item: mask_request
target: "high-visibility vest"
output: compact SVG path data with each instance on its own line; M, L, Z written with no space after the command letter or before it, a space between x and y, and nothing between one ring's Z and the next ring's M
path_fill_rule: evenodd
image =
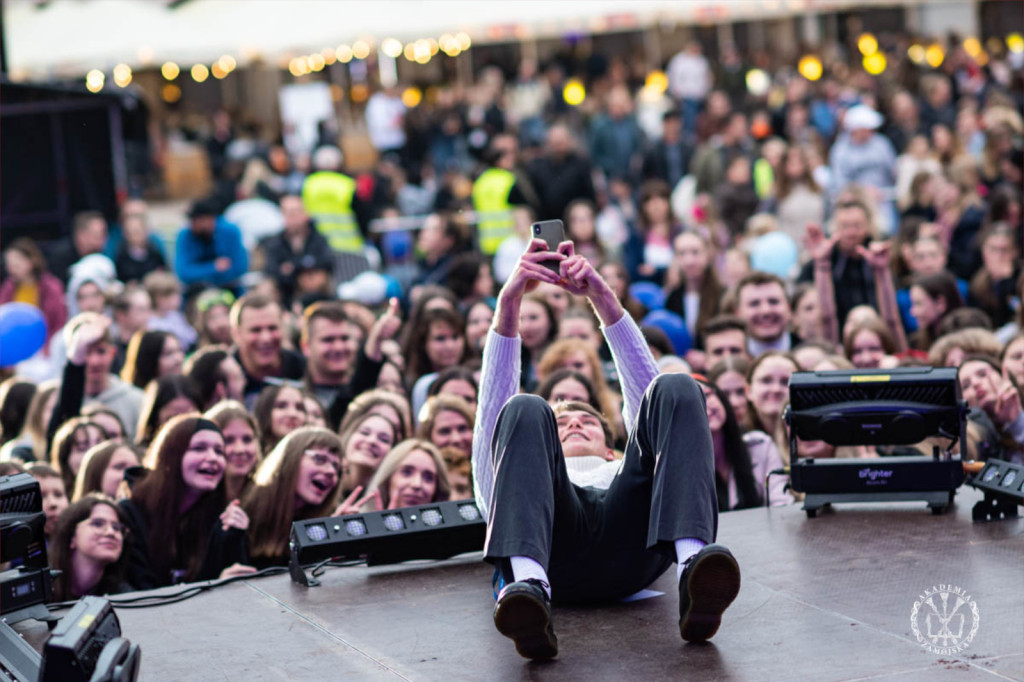
M508 200L510 192L516 180L512 172L498 168L492 168L483 172L474 183L472 190L472 199L477 218L479 247L483 253L490 256L495 254L502 241L513 234L514 218L511 205Z
M312 174L303 182L302 197L305 209L314 220L318 231L323 235L334 250L343 252L362 253L364 242L357 225L352 207L356 186L355 180L339 172L321 171Z

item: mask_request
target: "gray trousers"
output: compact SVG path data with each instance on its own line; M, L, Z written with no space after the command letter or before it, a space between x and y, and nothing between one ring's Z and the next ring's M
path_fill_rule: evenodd
M570 482L552 408L542 399L532 395L516 395L505 404L497 421L491 451L495 475L484 558L507 572L508 556L530 556L547 569L554 600L569 602L605 601L624 597L649 585L676 560L674 540L690 536L711 544L716 539L718 514L713 449L703 394L696 382L686 374L659 375L647 389L628 440L620 470L607 490L579 487Z

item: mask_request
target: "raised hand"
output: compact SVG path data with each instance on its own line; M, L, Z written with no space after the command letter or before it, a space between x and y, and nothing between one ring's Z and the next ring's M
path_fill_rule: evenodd
M804 241L805 247L809 255L815 260L827 260L830 256L837 237L834 235L830 238L826 238L821 225L814 223L808 223L805 230Z
M1022 408L1020 395L1016 388L1011 381L1006 380L999 385L992 416L993 420L1002 425L1006 425L1012 423L1022 412Z
M238 499L231 501L225 510L220 516L223 530L227 530L230 528L235 528L241 530L247 530L249 523L249 517L242 508Z
M218 579L223 579L248 575L251 575L257 573L257 568L250 566L236 563L222 570Z
M385 341L393 339L401 327L402 323L398 298L390 298L387 311L375 322L368 335L365 347L366 356L375 361L380 361L382 357L382 345Z
M860 244L857 248L858 255L866 261L873 270L885 270L889 268L891 244L887 241L873 241L866 247Z
M573 295L590 296L596 291L600 278L588 259L574 253L574 246L571 241L561 242L558 248L558 252L564 255L565 259L560 264L560 271L561 279L558 285Z
M553 260L560 262L566 258L562 252L549 252L547 243L543 240L534 238L530 243L518 262L516 267L506 282L503 293L507 290L509 294L521 296L535 289L539 282L546 282L559 285L559 275L544 265L544 262Z
M383 505L378 488L361 499L357 499L359 495L363 490L363 486L357 486L353 491L336 509L333 516L340 516L357 513L361 511L363 506L372 501L375 511L380 511Z
M73 365L84 365L89 347L105 337L111 324L110 319L97 315L90 315L89 319L78 326L73 332L67 348L67 358Z

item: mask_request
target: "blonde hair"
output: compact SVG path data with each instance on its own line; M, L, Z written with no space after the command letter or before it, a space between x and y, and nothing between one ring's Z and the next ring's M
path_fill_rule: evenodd
M417 450L426 453L433 459L437 472L436 486L431 502L444 501L448 500L450 496L450 485L447 474L447 467L439 449L427 440L419 438L412 438L404 441L390 451L385 457L367 487L368 492L379 491L383 510L390 506L390 479L399 468L408 455ZM365 508L364 511L376 511L371 508Z
M418 438L429 440L435 421L440 414L446 411L455 412L465 418L470 429L474 429L475 417L469 405L463 398L448 394L438 394L427 399L418 415L419 423L416 434Z
M993 333L982 328L972 327L949 333L937 339L932 345L928 353L928 364L935 367L945 367L946 356L955 348L960 348L968 355L980 354L994 357L998 357L1002 349L1002 345Z

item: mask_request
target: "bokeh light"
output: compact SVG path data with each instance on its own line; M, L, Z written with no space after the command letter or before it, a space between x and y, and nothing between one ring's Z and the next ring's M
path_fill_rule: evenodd
M563 90L563 97L565 102L572 106L577 106L583 103L586 97L586 92L583 83L577 79L569 79L566 83Z
M927 48L925 54L925 58L927 62L931 67L936 68L940 66L943 62L945 57L944 51L941 45L934 43Z
M423 95L420 89L416 87L408 87L403 92L401 98L404 105L409 108L414 108L418 106L422 100Z
M167 83L162 87L161 94L162 98L165 102L173 104L180 100L182 93L180 87L172 83Z
M207 80L209 76L209 69L203 64L195 64L191 69L191 76L197 83L201 83Z
M747 72L745 79L746 85L749 93L758 97L765 95L768 91L771 84L771 80L767 73L760 69L752 69Z
M876 52L869 55L864 56L863 61L863 67L870 75L878 75L884 72L887 65L887 61L885 55L880 52Z
M169 61L163 64L161 68L161 73L164 78L169 81L176 79L180 73L180 68L176 63Z
M878 43L876 38L870 33L862 33L858 39L857 45L861 53L866 56L876 53L878 49Z
M804 78L810 81L816 81L820 79L823 73L823 67L820 59L814 55L806 55L800 59L798 66L798 71Z
M335 52L337 60L342 63L349 63L353 58L353 51L351 47L343 44L338 46Z
M86 87L90 92L97 93L103 89L105 81L105 75L102 71L95 69L88 71L86 78Z

